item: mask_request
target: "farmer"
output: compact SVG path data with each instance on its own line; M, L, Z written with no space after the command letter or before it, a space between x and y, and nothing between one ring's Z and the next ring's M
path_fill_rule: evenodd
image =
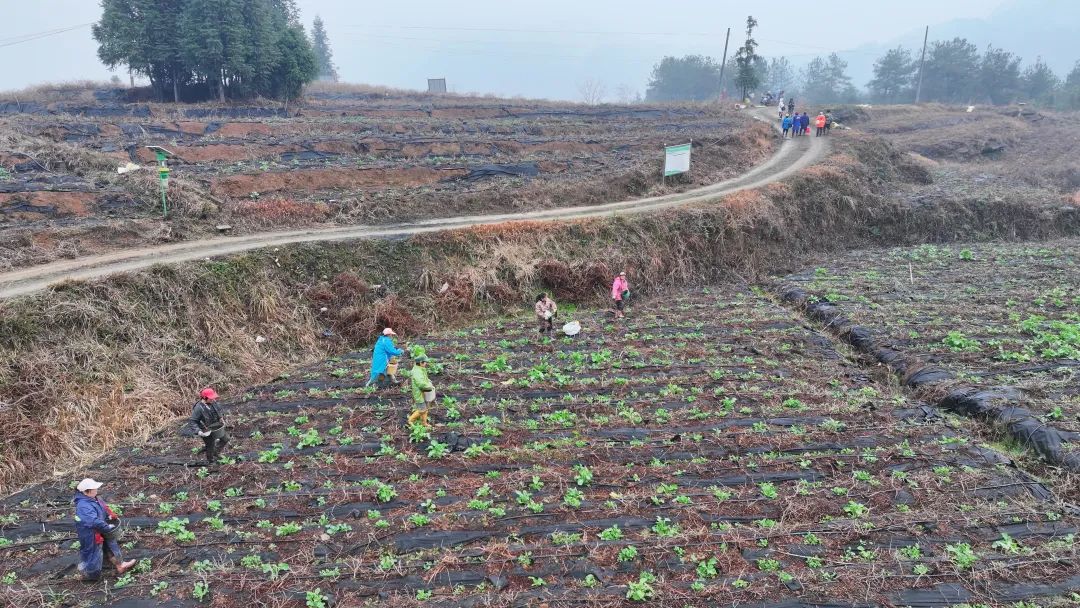
M628 284L625 270L618 275L614 279L611 291L611 295L614 301L615 311L615 318L624 318L624 312L625 300L629 298L629 293Z
M788 113L794 113L795 103L794 97L792 97L788 99L787 109L788 108Z
M789 115L783 117L781 124L783 133L782 137L786 140L788 133L792 128L792 117Z
M114 565L118 574L123 574L135 565L135 560L123 561L120 547L114 535L119 525L119 519L97 495L99 489L103 484L88 477L79 482L73 500L75 507L75 525L78 536L80 555L78 570L86 581L91 582L99 580L102 570L104 553L108 553L110 563Z
M396 347L393 342L392 337L397 335L392 328L387 327L383 330L382 335L377 341L373 350L371 373L367 385L374 385L385 388L387 376L390 376L392 381L396 383L396 360L394 364L393 374L388 373L392 359L403 355L404 351Z
M827 135L830 131L834 121L832 116L831 111L826 111L825 114L826 121L825 125L826 133Z
M815 118L816 136L821 136L825 134L826 118L824 112L819 112L819 115Z
M430 426L428 419L428 411L435 398L435 389L428 376L427 369L429 358L422 354L414 358L414 364L410 372L412 394L414 401L414 408L407 420L410 425L418 423L424 426Z
M208 463L212 465L216 463L221 450L228 443L228 437L225 432L223 412L217 402L220 397L214 389L209 387L202 390L200 394L200 400L193 406L193 410L187 426L203 439L205 445L204 449Z
M778 110L778 115L781 120L784 116L785 104L782 95L779 99Z
M553 332L553 324L554 320L557 316L558 308L555 302L545 293L541 293L537 298L534 309L539 325L539 332L541 335Z
M804 111L800 117L801 131L803 135L808 135L808 131L810 123L809 115Z

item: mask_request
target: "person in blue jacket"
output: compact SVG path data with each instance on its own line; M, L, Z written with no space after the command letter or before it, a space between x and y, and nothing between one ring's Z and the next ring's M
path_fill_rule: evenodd
M787 138L789 130L791 130L792 124L792 118L789 114L783 117L781 125L783 133L783 138Z
M103 565L104 549L108 549L110 562L115 565L118 574L123 574L135 565L135 560L123 561L119 544L112 533L116 530L119 520L97 495L99 489L103 484L87 477L78 483L73 501L75 505L75 525L79 540L80 558L78 569L82 574L84 580L90 582L97 581L100 577ZM109 523L116 520L117 524Z
M372 367L369 379L367 385L385 386L387 375L387 370L391 357L401 357L405 352L395 346L391 337L397 335L392 328L385 328L382 335L377 341L374 347L372 361Z
M809 115L804 111L800 118L802 134L804 135L808 135L808 131L810 123Z

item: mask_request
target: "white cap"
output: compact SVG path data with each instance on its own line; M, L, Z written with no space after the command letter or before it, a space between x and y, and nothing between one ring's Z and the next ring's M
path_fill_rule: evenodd
M386 336L397 335L392 328L387 327L382 332L384 336Z
M77 486L77 491L84 492L88 490L95 490L99 488L103 485L101 482L98 482L91 478L84 478Z

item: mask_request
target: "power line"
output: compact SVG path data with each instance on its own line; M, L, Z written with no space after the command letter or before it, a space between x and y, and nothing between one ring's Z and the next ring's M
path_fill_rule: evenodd
M72 31L93 25L93 22L83 24L39 32L0 39L0 48L16 45Z
M497 32L501 33L560 34L592 36L593 35L658 36L675 36L686 37L690 36L714 38L718 38L717 34L694 32L655 32L596 30L532 29L528 28L474 27L390 25L347 25L344 27L355 28L390 29L428 31ZM851 49L840 49L776 39L758 39L765 42L791 47L796 47L843 54L878 55L878 51ZM464 42L479 44L500 44L508 42L495 40L483 41L457 40L438 40L423 38L405 38L400 39L449 43ZM814 52L805 53L776 53L776 55L784 55L792 57L812 56L821 54ZM369 36L378 36L375 34L361 34ZM382 36L391 39L396 37Z
M346 25L346 27L361 28L394 29L421 30L489 32L519 33L556 34L589 35L629 35L652 36L692 36L715 37L715 33L677 32L648 32L614 31L569 30L559 29L546 30L542 29L470 27L424 26L384 25Z

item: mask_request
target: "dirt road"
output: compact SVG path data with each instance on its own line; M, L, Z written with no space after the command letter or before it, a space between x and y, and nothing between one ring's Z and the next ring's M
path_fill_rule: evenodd
M826 149L826 138L805 137L785 141L771 158L740 176L715 184L676 194L589 206L552 209L533 212L464 216L434 219L394 225L369 226L361 225L262 233L208 239L126 250L47 264L0 274L0 298L10 298L35 292L62 281L92 279L143 268L157 264L182 262L295 243L402 237L423 233L516 221L557 221L645 212L708 201L743 190L756 188L786 178L821 158ZM755 118L772 121L771 112L760 112Z

